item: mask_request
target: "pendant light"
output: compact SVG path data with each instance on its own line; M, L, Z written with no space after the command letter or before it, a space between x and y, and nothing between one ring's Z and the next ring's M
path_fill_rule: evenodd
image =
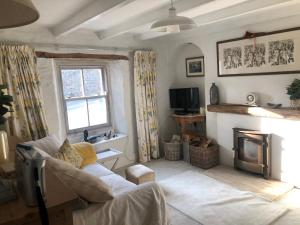
M39 18L39 14L38 12L30 0L0 0L1 1L0 14L0 29L10 28L17 27L29 24L34 22Z
M161 32L174 33L178 33L183 30L187 30L192 29L196 27L196 23L191 19L186 17L181 16L177 16L176 11L176 9L173 4L173 0L171 0L171 8L169 8L169 14L167 18L160 20L151 25L151 29L152 31Z

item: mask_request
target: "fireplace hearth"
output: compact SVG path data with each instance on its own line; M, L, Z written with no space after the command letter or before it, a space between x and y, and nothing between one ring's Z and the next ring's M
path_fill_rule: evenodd
M271 163L270 159L271 149L271 134L263 133L257 131L239 128L233 128L234 144L233 150L235 151L234 156L234 168L239 169L254 173L263 175L264 178L268 180L271 175Z

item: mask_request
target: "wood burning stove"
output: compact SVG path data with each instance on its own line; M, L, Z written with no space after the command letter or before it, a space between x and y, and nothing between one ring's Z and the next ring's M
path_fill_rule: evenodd
M234 158L234 166L236 169L240 169L254 173L258 174L262 174L265 179L269 179L271 175L271 163L270 159L271 149L271 134L262 133L258 131L251 130L239 128L233 128L234 141L234 145L233 150L235 151Z

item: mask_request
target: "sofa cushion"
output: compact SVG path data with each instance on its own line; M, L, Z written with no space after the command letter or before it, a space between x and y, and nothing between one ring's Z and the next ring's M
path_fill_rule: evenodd
M82 168L87 165L96 163L97 159L96 152L93 145L89 143L85 142L81 142L81 143L72 144L72 146L80 155L83 160L82 161L80 167Z
M64 161L50 157L46 158L46 166L67 186L75 193L84 199L90 202L95 203L103 203L109 200L113 199L112 191L110 187L103 181L98 177L93 176L81 170L76 168L70 164Z
M112 174L110 175L109 175L101 177L101 178L103 181L104 182L112 188L112 193L115 195L130 191L136 187L136 185L128 181L122 177L116 174Z
M83 160L81 156L77 151L76 149L72 147L73 146L69 143L68 139L66 139L63 144L60 148L58 152L55 156L55 157L59 159L70 163L77 168L80 168L81 164Z
M82 168L82 170L92 175L97 177L101 177L113 174L114 173L98 163L93 163L95 164L90 164Z
M38 140L34 141L25 142L24 144L31 145L40 149L44 151L50 155L53 156L59 151L61 145L58 139L55 135L50 135L46 137Z

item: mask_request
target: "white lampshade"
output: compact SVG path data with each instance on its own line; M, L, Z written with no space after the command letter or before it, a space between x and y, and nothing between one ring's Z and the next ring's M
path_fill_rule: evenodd
M26 25L34 22L39 18L39 14L38 12L30 0L1 0L0 7L0 29L16 27Z
M192 29L196 27L196 23L191 19L186 17L178 16L177 17L176 10L173 6L169 9L169 16L166 18L156 22L151 26L151 30L154 31L160 32L177 33L183 30L187 30Z
M0 164L3 163L7 162L9 159L9 150L7 134L5 131L1 130L0 131Z

